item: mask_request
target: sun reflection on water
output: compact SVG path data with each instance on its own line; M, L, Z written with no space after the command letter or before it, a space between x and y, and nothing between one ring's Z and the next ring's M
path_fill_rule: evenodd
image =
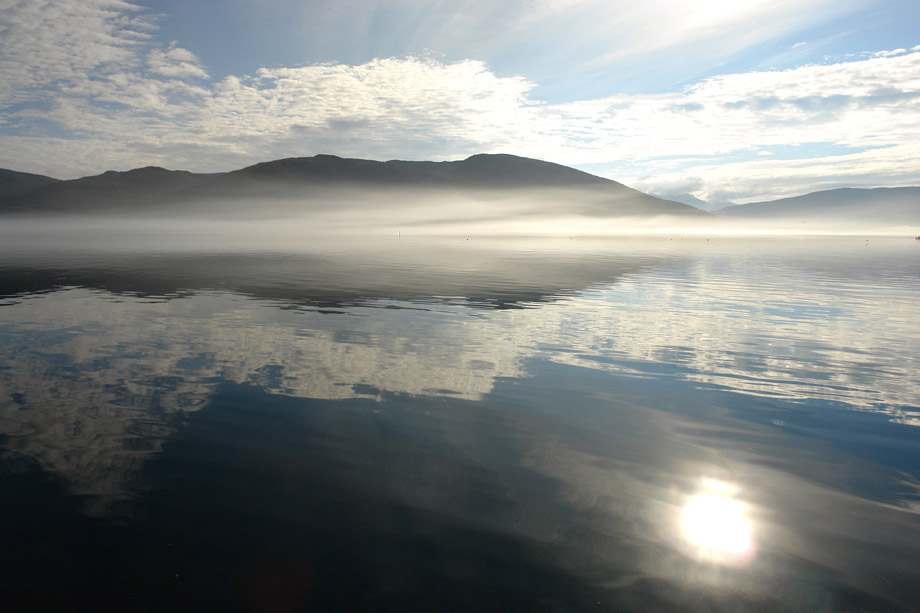
M756 543L754 537L754 529L747 504L737 498L738 488L730 484L705 478L699 492L691 498L682 509L681 518L681 525L683 536L693 547L700 558L716 562L743 565L752 561L756 554Z

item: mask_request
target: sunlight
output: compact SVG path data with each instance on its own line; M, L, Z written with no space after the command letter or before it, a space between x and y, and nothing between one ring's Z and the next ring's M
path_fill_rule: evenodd
M700 493L693 497L683 509L682 516L683 536L695 547L702 558L725 563L746 564L752 560L756 552L752 523L748 515L748 506L735 498L738 489L726 483L706 479Z

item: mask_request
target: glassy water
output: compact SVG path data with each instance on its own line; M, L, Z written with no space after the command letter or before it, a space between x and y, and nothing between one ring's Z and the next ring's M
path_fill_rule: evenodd
M919 609L920 601L920 246L915 240L848 238L755 239L705 238L513 241L393 239L229 250L128 241L130 245L9 243L0 260L0 595L11 609L432 610Z

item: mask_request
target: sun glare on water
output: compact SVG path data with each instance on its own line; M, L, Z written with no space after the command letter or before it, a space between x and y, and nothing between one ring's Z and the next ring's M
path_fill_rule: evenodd
M682 510L681 518L683 537L694 547L700 558L724 563L745 564L751 561L756 553L753 525L749 515L748 505L736 498L737 488L721 482L706 479L700 492L689 500Z

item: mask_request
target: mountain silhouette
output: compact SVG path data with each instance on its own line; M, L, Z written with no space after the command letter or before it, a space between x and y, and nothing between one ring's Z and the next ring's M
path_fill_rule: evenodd
M742 219L763 220L779 219L794 220L829 220L879 222L920 225L920 187L899 187L895 188L843 188L814 192L800 196L726 207L714 211L715 215Z
M323 154L312 157L284 159L257 164L228 174L232 176L320 182L347 182L492 188L614 186L626 187L613 181L558 164L505 154L478 154L461 161L437 162L392 160L384 162L345 158Z
M480 191L539 190L559 193L561 203L585 202L580 213L592 215L708 215L690 206L653 197L613 181L558 164L505 154L478 154L461 161L439 162L393 160L384 162L324 155L275 160L224 173L202 174L148 167L122 172L111 171L74 180L39 183L31 190L0 188L0 212L23 213L149 212L161 209L175 212L193 210L197 202L206 200L212 203L233 200L269 201L273 199L325 197L330 189L348 188L360 190L428 188L463 193Z
M0 202L21 197L44 186L59 182L59 180L47 176L21 172L5 169L0 169Z
M185 171L172 171L157 167L150 166L123 172L109 171L102 174L71 180L46 182L27 192L0 199L0 212L36 212L73 213L96 210L110 211L135 207L194 188L213 179L215 175L197 174ZM5 196L7 189L1 189L0 194Z

